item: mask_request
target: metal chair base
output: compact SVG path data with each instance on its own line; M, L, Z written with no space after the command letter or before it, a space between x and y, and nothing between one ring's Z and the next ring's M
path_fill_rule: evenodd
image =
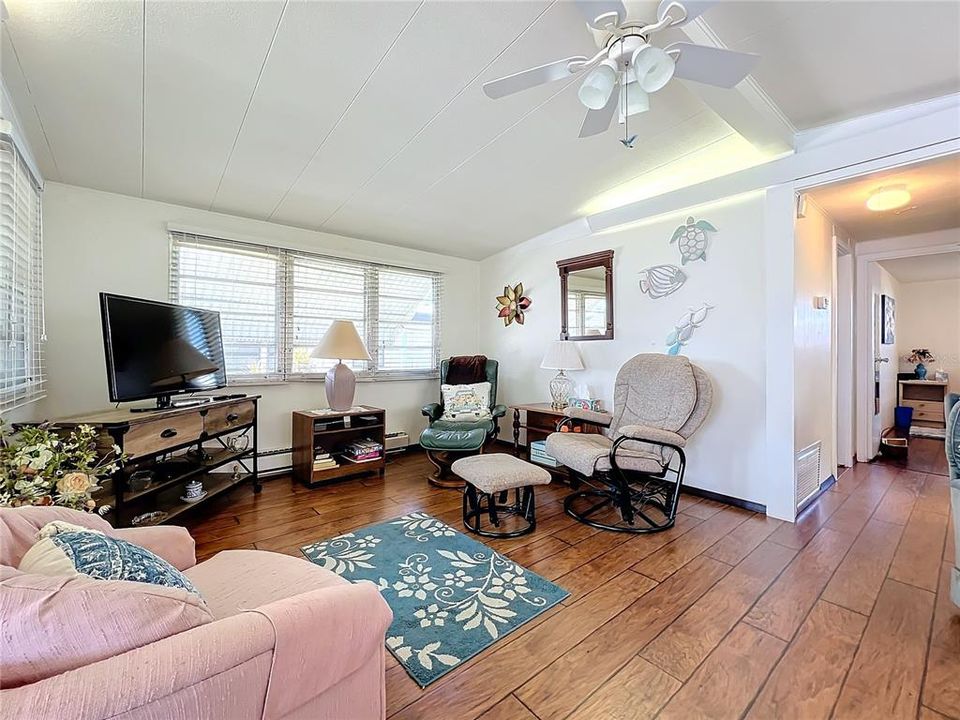
M582 523L603 530L638 534L659 532L671 528L675 523L682 477L675 482L645 476L639 483L630 483L623 479L618 482L611 477L606 487L592 486L588 489L573 492L564 499L564 509L567 514ZM578 501L593 500L589 507L581 508L575 507Z
M472 485L467 482L463 496L463 524L468 531L481 536L495 538L510 538L522 536L532 532L536 529L534 489L531 485L514 489L515 499L512 504L506 504L510 490L492 494L480 492ZM492 526L499 528L501 523L500 515L510 515L520 518L525 523L521 528L511 531L485 530L481 524L481 519L484 515L488 516Z

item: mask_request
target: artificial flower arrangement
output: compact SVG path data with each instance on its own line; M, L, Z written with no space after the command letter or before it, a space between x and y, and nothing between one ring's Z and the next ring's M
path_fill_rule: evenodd
M13 507L28 505L55 505L93 512L97 505L92 495L100 489L100 479L110 476L118 470L125 457L117 445L113 445L111 452L98 456L95 429L88 425L81 425L67 433L59 434L47 425L25 427L9 435L0 421L0 506Z
M924 348L920 348L918 349L912 349L910 354L907 358L907 362L914 364L932 363L936 361L935 358L929 350Z

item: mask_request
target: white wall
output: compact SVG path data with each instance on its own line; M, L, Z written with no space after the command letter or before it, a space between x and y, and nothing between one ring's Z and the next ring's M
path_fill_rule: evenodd
M901 372L912 372L916 366L903 360L915 348L928 348L937 360L933 363L927 363L928 379L933 379L935 369L949 372L949 392L960 393L960 279L917 282L902 282L899 289L896 348Z
M168 301L169 243L166 228L168 221L202 229L229 238L254 239L277 245L443 272L445 276L442 335L442 355L476 352L476 262L135 198L48 182L43 202L47 335L48 394L46 400L25 410L34 419L51 418L108 407L108 396L99 316L98 293L104 291ZM259 427L262 448L290 447L290 410L326 406L322 381L239 387L241 392L263 394ZM437 381L359 382L356 401L386 408L388 430L405 429L415 441L424 423L418 409L438 395Z
M807 202L805 217L796 221L794 294L795 432L795 452L819 441L821 445L821 482L835 472L836 372L833 344L833 315L830 309L816 309L813 298L820 296L828 297L832 308L835 303L834 268L836 251L832 219L812 202Z
M555 372L538 368L549 342L557 338L560 330L560 291L556 260L614 248L615 340L580 342L586 370L570 373L574 382L586 384L594 397L600 397L609 409L616 372L624 362L639 352L664 352L666 336L689 308L708 302L715 306L683 351L712 377L715 391L714 407L706 422L690 443L687 482L692 486L766 505L769 488L766 466L765 426L764 194L754 194L677 212L616 232L561 242L547 247L530 244L505 251L481 262L479 288L481 315L479 319L480 349L501 361L501 402L514 403L548 401L548 382ZM654 264L681 264L677 247L669 242L674 229L690 215L711 221L719 230L710 240L706 262L698 260L682 266L689 279L677 292L656 301L640 292L638 272ZM532 302L525 324L505 327L493 310L493 297L502 293L503 286L521 281Z

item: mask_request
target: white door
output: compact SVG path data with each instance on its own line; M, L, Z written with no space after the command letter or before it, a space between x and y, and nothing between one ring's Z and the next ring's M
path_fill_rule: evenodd
M871 428L871 445L873 457L879 452L881 434L884 429L894 426L894 411L897 401L897 383L898 361L895 342L890 341L895 338L896 300L899 289L897 281L876 262L870 262L869 267L872 303L873 391L873 418Z
M854 382L854 319L853 296L853 256L848 253L837 258L837 294L835 306L836 317L837 379L837 463L848 468L853 465L855 434L854 407L855 403Z

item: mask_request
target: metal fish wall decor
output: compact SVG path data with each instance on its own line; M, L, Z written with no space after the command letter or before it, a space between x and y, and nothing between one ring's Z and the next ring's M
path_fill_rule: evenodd
M675 326L674 330L669 333L665 343L667 347L666 354L671 355L678 355L682 346L686 345L692 336L695 329L701 326L705 320L708 312L715 307L705 302L699 309L690 309Z
M676 291L683 285L687 278L686 274L678 267L674 265L667 264L651 266L639 272L639 284L641 291L653 299L658 299L666 296Z

